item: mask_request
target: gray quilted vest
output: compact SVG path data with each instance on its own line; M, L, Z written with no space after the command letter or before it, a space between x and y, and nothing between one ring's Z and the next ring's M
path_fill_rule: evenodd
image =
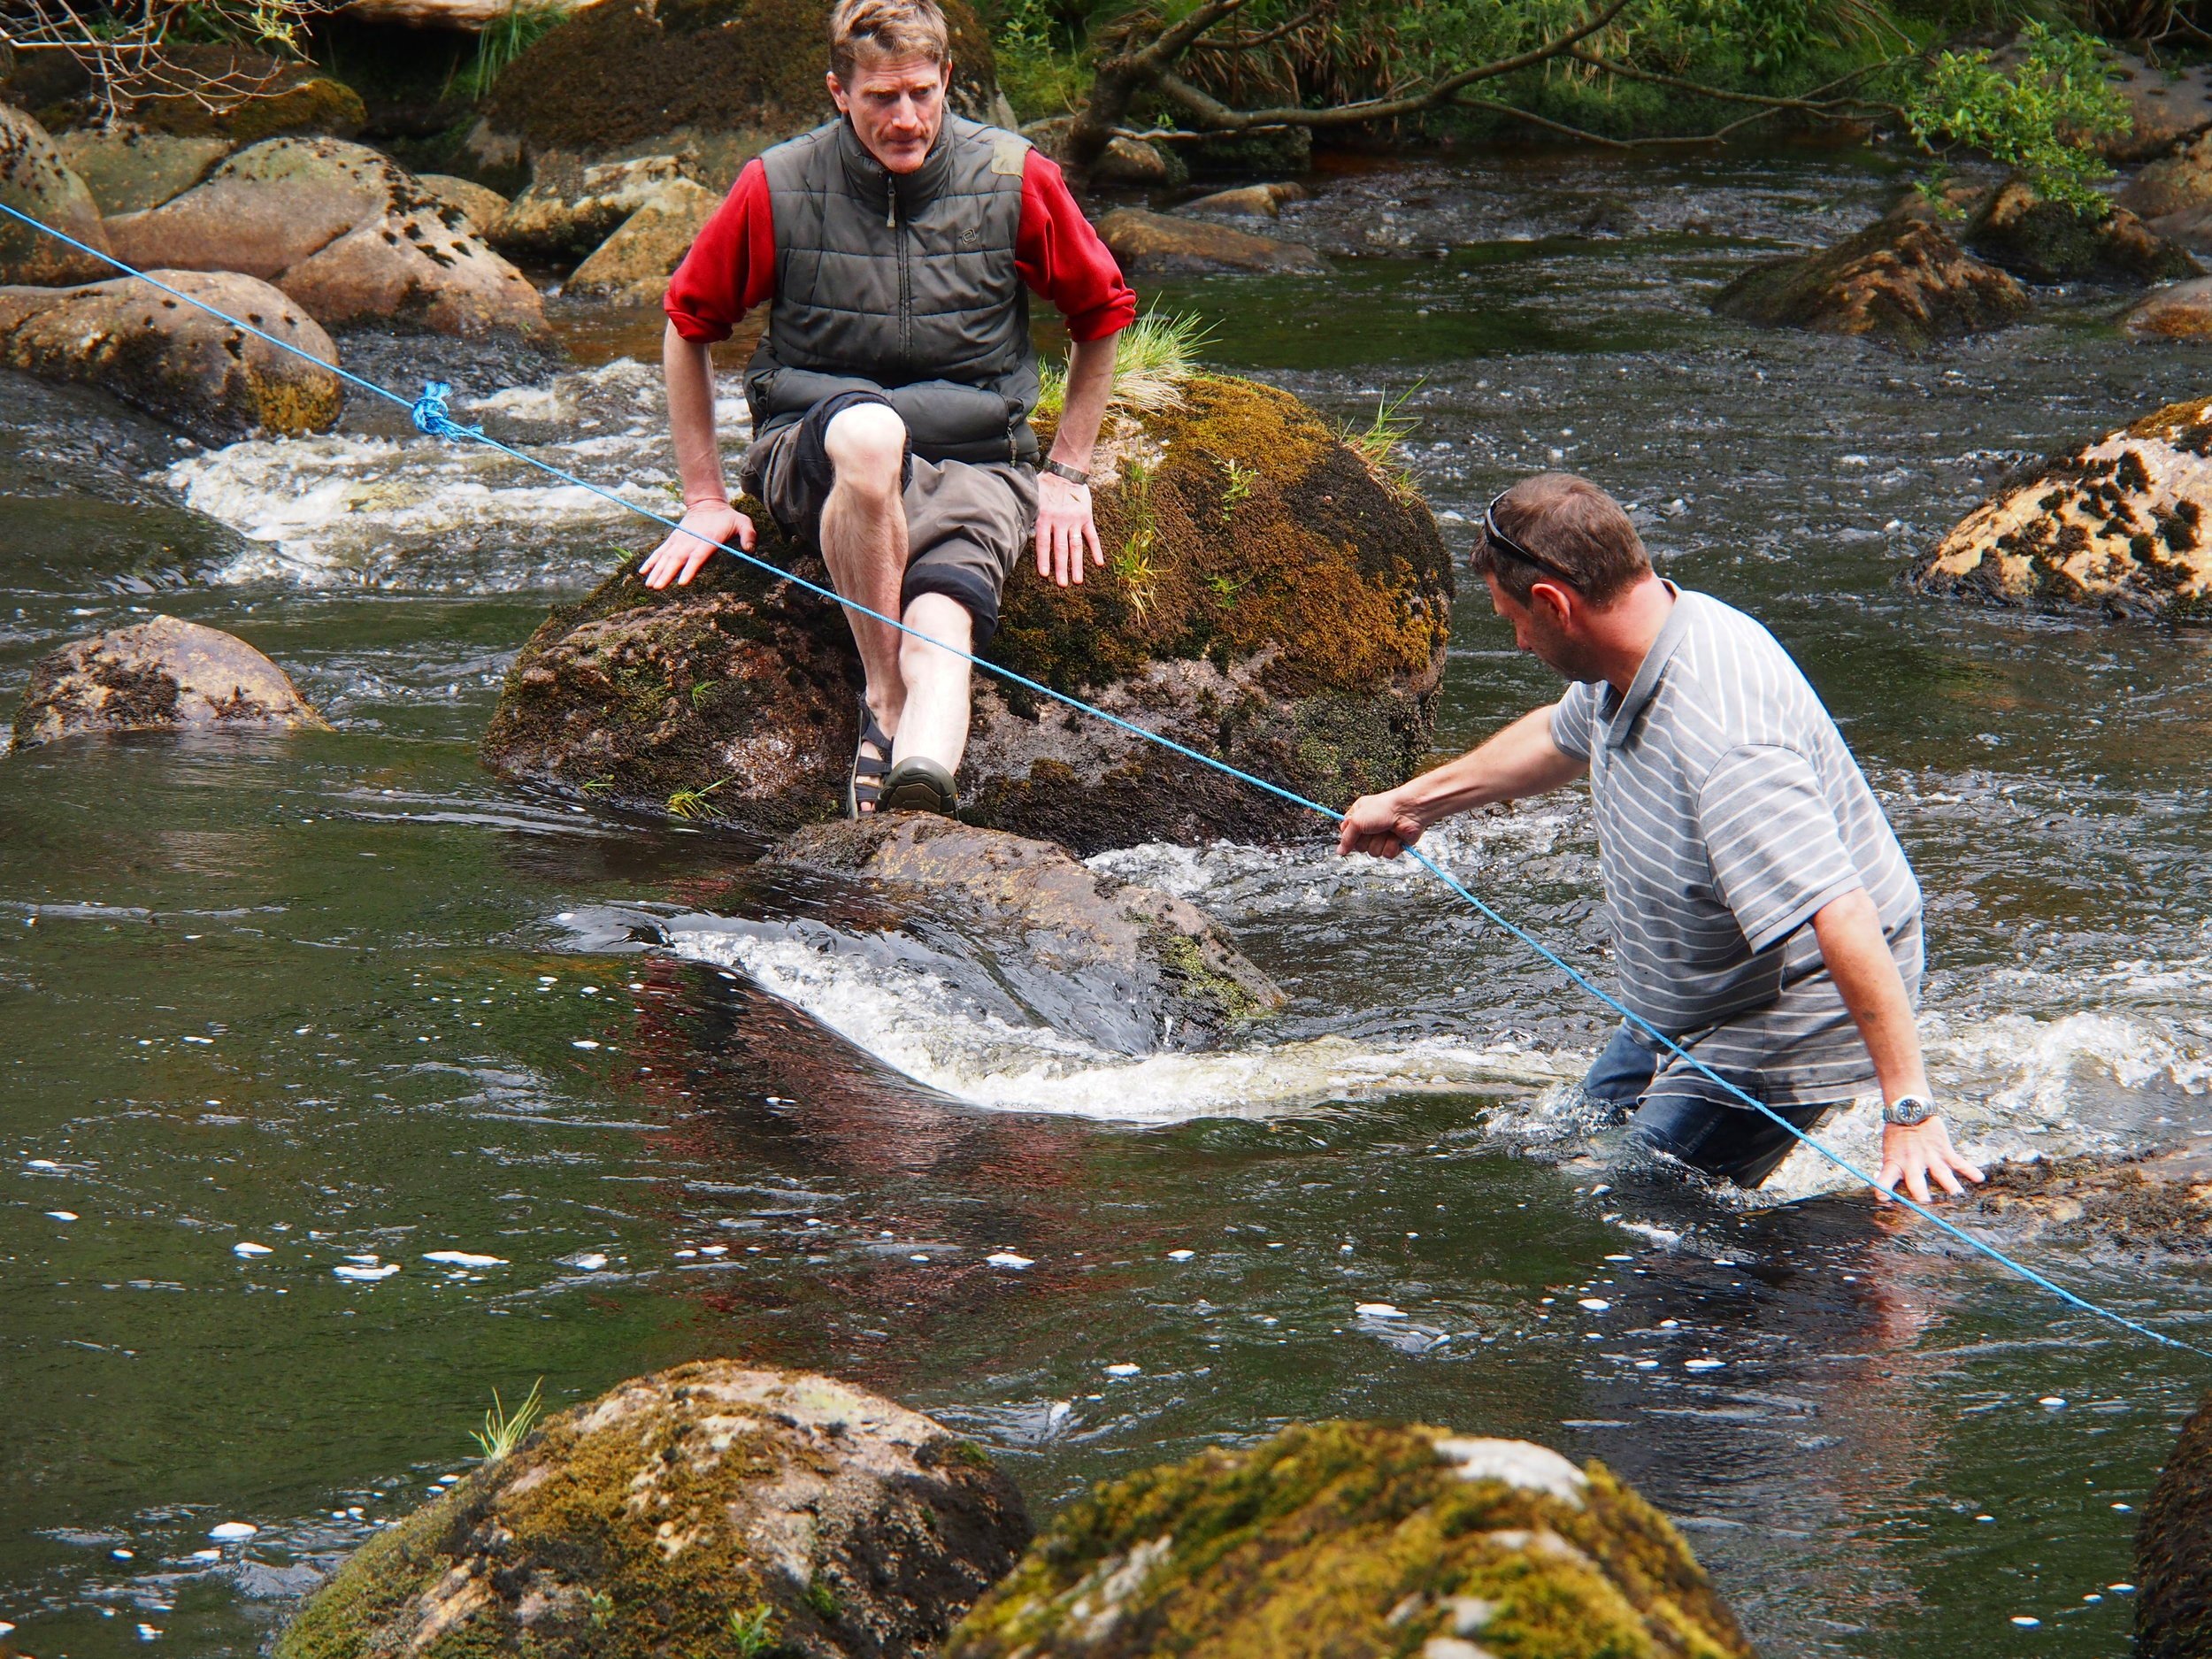
M906 423L914 451L930 460L1034 461L1039 447L1027 422L1041 387L1030 334L1027 291L1015 264L1027 140L949 114L926 162L911 174L893 175L872 157L843 118L769 150L763 157L772 210L777 276L767 331L746 370L745 386L757 439L795 422L817 402L841 390L880 389Z

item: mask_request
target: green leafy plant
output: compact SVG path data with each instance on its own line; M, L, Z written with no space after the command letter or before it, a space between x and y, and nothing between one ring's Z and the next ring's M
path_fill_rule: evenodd
M701 789L679 788L667 796L666 810L673 816L690 822L715 816L709 802L710 797L732 780L726 777Z
M763 1602L742 1613L733 1609L729 1619L730 1631L740 1659L754 1659L768 1651L774 1644L773 1628L775 1611L770 1604ZM835 1601L833 1596L830 1601L833 1610Z
M695 711L703 711L720 688L720 682L705 680L695 683L689 693L689 699Z
M1236 578L1223 572L1217 572L1204 578L1204 585L1224 609L1233 609L1243 589L1249 585L1250 578Z
M1940 54L1902 106L1909 130L1925 151L1940 157L1955 147L1979 150L2017 172L2039 195L2099 219L2109 209L2093 186L2111 170L2089 145L2095 138L2124 130L2129 119L2124 100L2109 81L2094 38L2075 32L2056 33L2038 21L2022 29L2020 59L2007 71L1985 50Z
M472 1432L487 1463L498 1463L512 1452L534 1426L544 1409L541 1393L542 1377L535 1381L528 1395L511 1414L507 1411L496 1388L494 1392L494 1404L485 1414L482 1430Z
M611 1621L616 1608L612 1596L604 1590L591 1592L588 1600L588 1617L591 1626L595 1630L604 1630Z
M810 1579L804 1592L805 1600L818 1616L826 1622L833 1622L841 1617L841 1607L833 1587L825 1580L818 1577Z
M1220 461L1226 480L1220 509L1220 521L1225 526L1230 523L1236 508L1252 496L1257 477L1256 469L1246 466L1233 457Z

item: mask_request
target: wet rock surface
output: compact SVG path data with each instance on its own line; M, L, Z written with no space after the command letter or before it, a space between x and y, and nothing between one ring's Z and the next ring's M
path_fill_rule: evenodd
M664 297L670 280L723 198L688 179L679 179L630 216L572 272L564 285L565 294L633 304L656 304Z
M162 615L151 620L67 646L35 663L14 726L11 748L17 752L70 737L142 730L268 726L325 729L326 724L305 702L280 667L231 634Z
M1194 273L1230 271L1284 273L1320 273L1329 269L1328 262L1312 249L1216 223L1167 215L1133 208L1118 208L1101 217L1096 228L1125 272L1155 274Z
M1967 254L1929 212L1901 210L1827 250L1756 266L1730 282L1713 301L1719 313L1764 326L1801 327L1821 333L1872 337L1911 351L1941 340L2000 327L2024 316L2029 308L2027 296L2012 276Z
M1116 415L1096 466L1095 511L1110 565L1064 591L1040 579L1025 558L1010 580L990 658L1233 765L1335 806L1411 775L1427 752L1449 622L1451 566L1432 514L1413 491L1348 446L1294 396L1247 381L1201 375L1184 388L1182 408L1140 417ZM510 778L557 786L588 801L665 812L680 796L707 816L778 833L838 813L856 733L856 661L841 616L826 602L718 557L689 588L648 591L627 566L578 606L554 613L518 657L483 746L486 762ZM1082 855L1148 841L1271 840L1314 833L1313 815L1050 701L979 673L962 791L969 822L1060 842ZM752 506L762 557L822 581L821 569Z
M0 202L96 250L111 251L96 204L84 182L68 167L50 138L35 119L11 105L0 103ZM49 286L84 283L114 274L112 266L13 219L0 219L0 283Z
M231 139L217 136L186 136L127 127L100 127L72 131L57 137L57 147L71 169L83 180L101 214L112 216L138 211L161 204L199 183L236 148Z
M772 1652L808 1659L921 1659L935 1651L949 1625L1013 1561L1031 1532L1018 1492L979 1449L921 1415L829 1378L707 1360L634 1380L549 1421L503 1461L485 1467L359 1549L277 1639L277 1659L455 1659L506 1655L570 1659L615 1653L738 1655Z
M2156 288L2130 307L2121 319L2121 325L2131 335L2145 340L2200 340L2212 337L2212 277L2200 277Z
M498 223L497 242L508 252L544 258L572 258L586 255L641 210L685 184L698 190L696 157L662 155L593 165L570 153L539 157L532 184L514 199Z
M2150 220L2212 205L2212 134L2198 137L2144 166L2114 197L2117 204Z
M1913 571L1909 580L1923 592L2001 602L2093 608L2118 616L2172 621L2212 620L2212 548L2206 543L2206 514L2212 505L2212 398L2175 404L2033 469L1961 521Z
M263 281L234 273L157 270L151 276L311 355L313 361L266 342L138 279L120 279L70 288L0 288L0 361L42 379L81 384L107 393L209 444L225 443L259 432L294 436L326 429L336 421L343 401L341 382L326 365L338 361L329 335L290 297Z
M1187 213L1209 213L1237 216L1278 218L1285 204L1307 199L1310 192L1296 182L1265 182L1214 192L1186 204L1181 211Z
M1550 1449L1524 1441L1462 1438L1445 1429L1352 1423L1293 1426L1248 1451L1216 1451L1102 1486L1069 1507L952 1634L946 1659L1146 1659L1199 1652L1222 1659L1583 1659L1630 1655L1747 1659L1750 1647L1670 1523L1595 1461L1579 1469Z
M1970 1194L1974 1206L2025 1231L2093 1234L2130 1247L2189 1255L2212 1255L2212 1152L2193 1148L2124 1161L2084 1156L2005 1164L1989 1171L1987 1183Z
M859 878L872 891L990 949L994 967L1022 1003L1056 1031L1077 1033L1118 1053L1210 1048L1241 1022L1281 1009L1286 996L1204 914L1184 900L1089 870L1059 846L924 814L895 813L809 827L780 844L764 862Z
M372 320L452 333L534 330L542 325L541 302L529 281L478 237L465 212L431 195L395 162L364 146L330 138L279 138L255 145L227 159L203 183L157 207L109 220L108 231L119 256L140 266L241 272L275 283L329 327Z
M2064 204L2046 201L2016 180L1997 188L1976 209L1964 231L1966 245L1977 254L2027 281L2041 284L2088 280L2138 285L2203 275L2202 269L2186 250L2162 237L2124 206L2116 206L2101 217L2093 219Z
M2208 1394L2185 1425L2155 1485L2138 1530L2134 1634L2136 1659L2212 1659L2212 1394Z

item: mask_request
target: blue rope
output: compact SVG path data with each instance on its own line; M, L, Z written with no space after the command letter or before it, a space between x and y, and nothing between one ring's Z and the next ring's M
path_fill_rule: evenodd
M773 577L947 652L986 672L1338 824L1346 815L1286 787L1131 722L1070 695L941 641L737 547L716 541L598 485L489 436L478 426L463 426L449 416L450 385L430 380L419 398L411 401L152 277L1 202L1 211L280 349L315 363L352 386L407 410L416 427L433 437L475 442L669 529L680 532ZM2212 1358L2207 1351L2122 1315L2053 1281L1901 1192L1887 1193L1872 1176L1717 1072L1677 1041L1586 978L1535 936L1501 914L1414 845L1405 848L1409 856L1471 907L1558 970L1571 983L1620 1015L1738 1102L1762 1113L1832 1164L2024 1280L2077 1309L2167 1347Z

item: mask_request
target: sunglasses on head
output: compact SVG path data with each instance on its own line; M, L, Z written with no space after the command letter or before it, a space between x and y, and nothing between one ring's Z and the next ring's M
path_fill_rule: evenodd
M1492 547L1499 549L1579 591L1581 579L1552 560L1532 551L1502 531L1495 518L1494 510L1509 488L1492 498L1485 511L1483 528L1486 540Z

